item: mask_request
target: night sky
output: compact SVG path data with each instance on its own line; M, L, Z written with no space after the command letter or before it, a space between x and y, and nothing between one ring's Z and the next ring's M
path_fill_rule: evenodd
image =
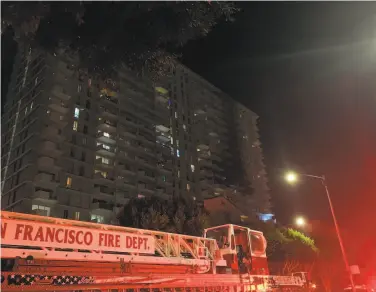
M192 43L184 49L184 62L195 71L260 115L261 135L277 219L286 224L291 223L295 214L302 214L310 220L332 225L328 203L320 181L306 180L298 186L286 186L282 179L282 169L293 168L305 173L326 175L334 206L353 262L357 261L362 244L376 237L376 19L376 2L308 3L302 2L237 2L243 9L233 24L221 24L205 39Z
M319 181L304 181L298 186L286 186L282 181L282 170L292 168L307 173L326 174L340 224L343 229L347 247L352 253L352 261L358 261L357 254L362 243L376 235L376 17L376 2L311 2L237 2L242 9L234 23L221 23L204 39L189 43L183 50L183 63L221 89L256 112L260 117L261 136L277 220L289 225L296 214L302 214L312 221L320 221L332 224L328 205L324 191ZM11 60L12 45L2 42L2 73L8 73L6 60ZM2 94L4 90L4 74L2 74Z

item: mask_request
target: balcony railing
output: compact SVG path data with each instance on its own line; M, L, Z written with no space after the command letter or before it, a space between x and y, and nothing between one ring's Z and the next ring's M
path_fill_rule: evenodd
M114 135L112 135L106 132L98 132L96 136L97 136L97 140L105 144L115 144L116 142L116 136Z

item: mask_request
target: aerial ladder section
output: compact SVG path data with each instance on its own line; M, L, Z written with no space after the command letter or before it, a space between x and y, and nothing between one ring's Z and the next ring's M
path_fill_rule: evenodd
M266 256L266 240L261 232L230 224L206 229L203 238L185 235L115 226L10 212L1 212L1 259L2 263L1 282L1 291L147 291L145 289L156 291L269 291L277 289L309 290L309 284L304 273L299 273L293 276L283 276L269 275Z

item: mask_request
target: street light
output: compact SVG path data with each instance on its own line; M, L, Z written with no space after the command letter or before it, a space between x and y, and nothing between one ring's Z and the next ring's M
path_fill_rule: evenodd
M335 228L337 236L340 246L343 259L347 270L349 274L349 278L353 292L356 292L355 288L352 274L349 265L344 247L338 224L337 221L332 203L326 181L325 176L319 176L307 174L303 174L290 171L285 176L286 181L291 184L291 183L295 183L298 181L298 177L301 176L317 179L319 179L322 183L325 189L330 208Z
M285 177L286 181L290 183L294 183L296 182L298 178L296 173L289 171L291 172L286 173Z
M295 221L296 225L300 227L302 227L306 225L306 220L302 217L297 217Z

